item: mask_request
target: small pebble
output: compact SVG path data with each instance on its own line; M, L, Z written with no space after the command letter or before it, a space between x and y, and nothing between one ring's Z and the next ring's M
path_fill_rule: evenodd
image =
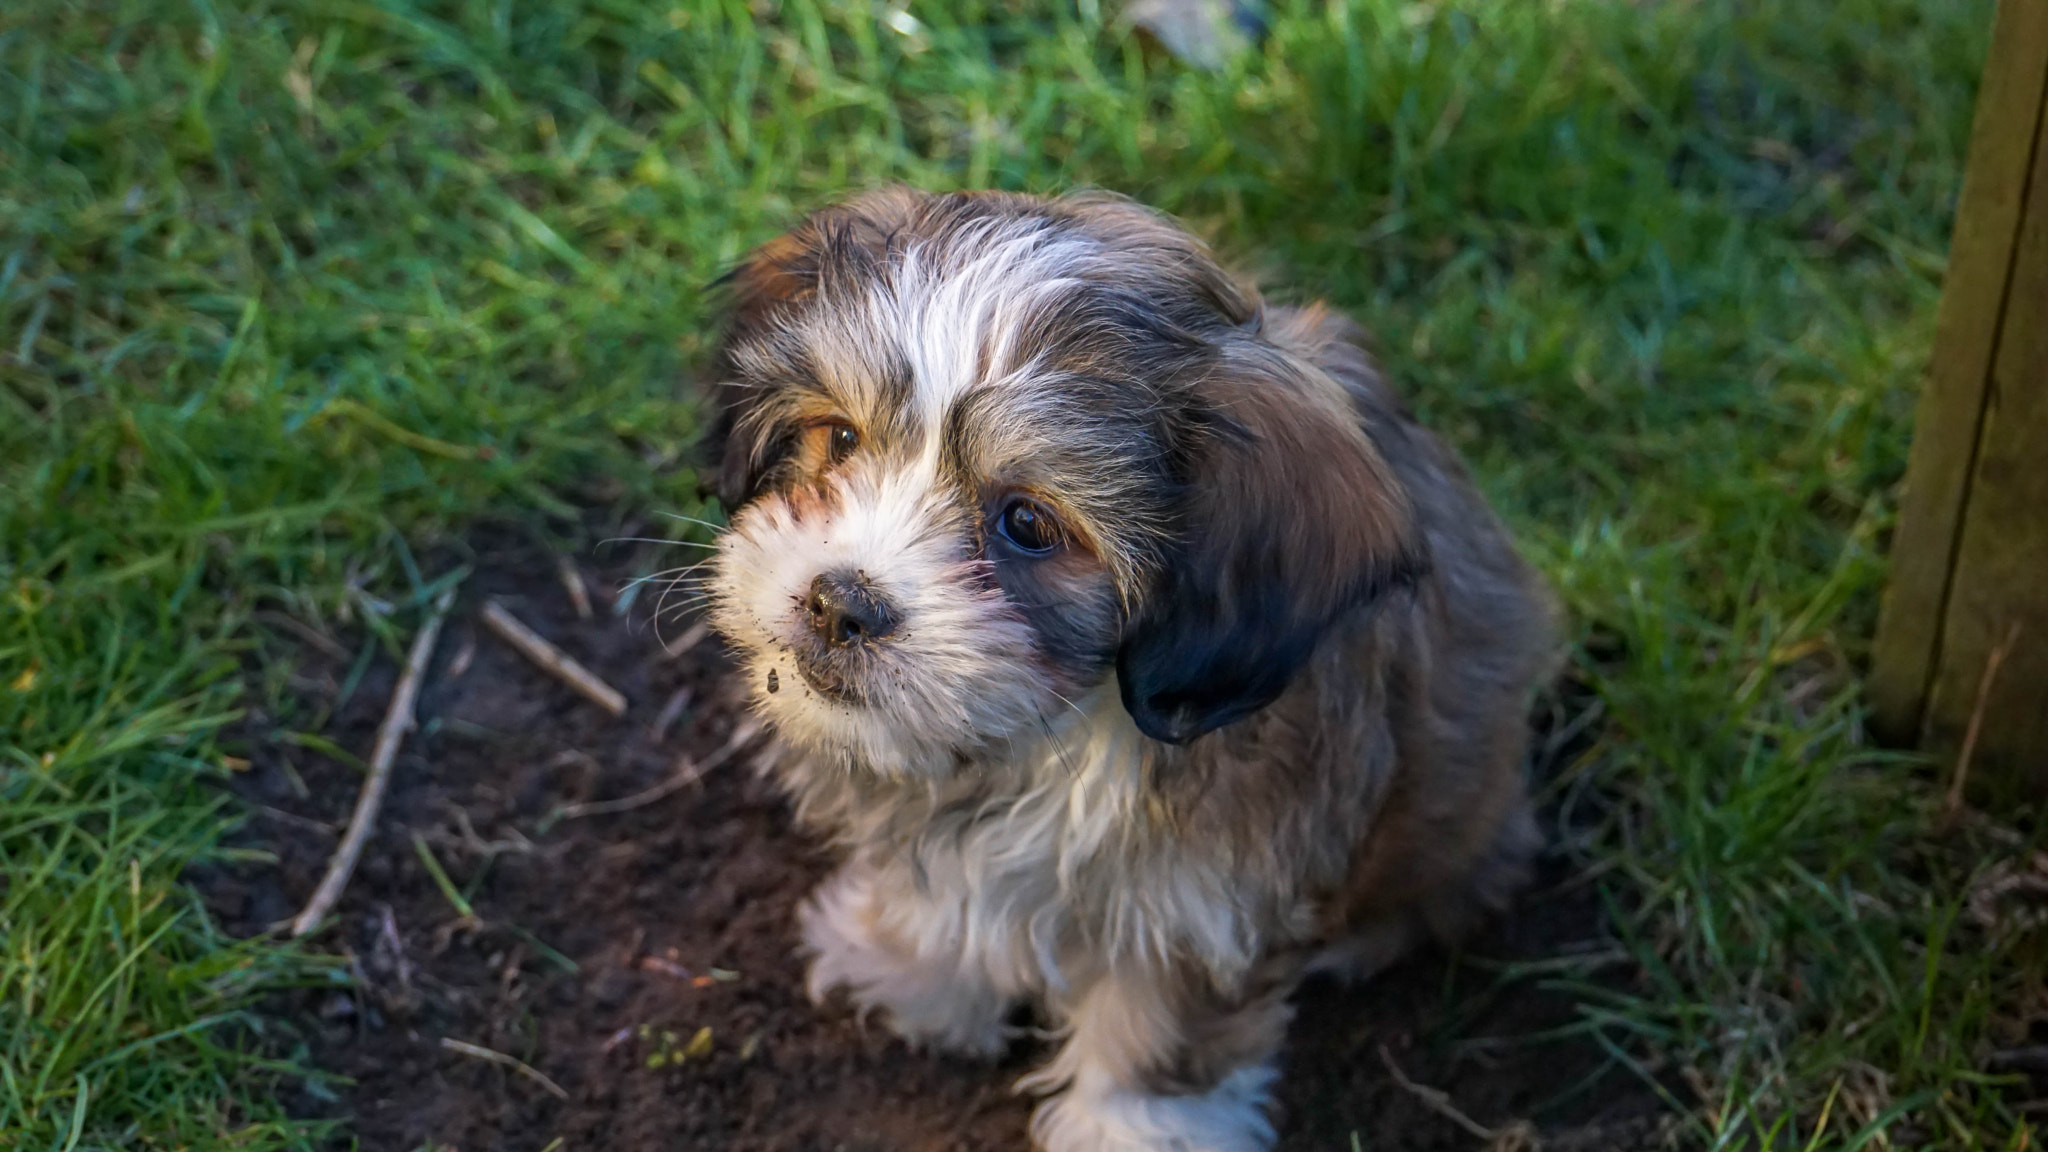
M778 672L774 669L770 669L767 674L766 683L766 691L773 694L779 691L779 679Z

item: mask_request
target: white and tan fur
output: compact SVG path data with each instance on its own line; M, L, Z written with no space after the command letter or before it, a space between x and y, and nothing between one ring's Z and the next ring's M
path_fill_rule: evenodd
M1015 1007L1035 1003L1060 1029L1060 1051L1022 1085L1045 1096L1031 1129L1047 1150L1262 1150L1274 1139L1269 1101L1292 988L1310 970L1377 967L1425 932L1453 933L1509 897L1535 842L1518 773L1526 698L1554 648L1551 603L1450 456L1386 391L1348 326L1323 311L1267 308L1170 222L1114 197L931 196L891 189L822 213L744 264L721 364L720 493L732 516L710 579L714 621L735 647L756 708L790 750L776 770L804 820L833 839L845 861L801 912L813 997L842 989L914 1043L982 1057L1005 1049Z

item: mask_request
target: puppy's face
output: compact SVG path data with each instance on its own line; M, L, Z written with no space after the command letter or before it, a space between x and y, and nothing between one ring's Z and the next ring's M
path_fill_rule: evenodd
M735 274L739 303L722 354L720 496L733 514L711 577L714 621L740 651L757 706L789 740L846 763L893 774L945 774L1004 744L1045 734L1114 671L1124 705L1150 736L1181 742L1257 709L1278 694L1329 622L1407 571L1406 508L1337 383L1258 334L1258 308L1185 234L1131 204L1101 199L1048 202L1009 196L928 197L899 190L830 210L763 250Z

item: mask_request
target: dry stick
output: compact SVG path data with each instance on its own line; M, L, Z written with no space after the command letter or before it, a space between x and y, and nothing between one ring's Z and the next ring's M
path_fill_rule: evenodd
M489 601L483 607L482 620L492 631L536 664L615 717L626 712L627 702L623 695L572 658L534 632L496 601Z
M325 822L306 817L267 805L256 805L254 810L281 821L307 828L328 836L336 835L336 828Z
M1382 1061L1398 1085L1416 1097L1431 1109L1482 1141L1493 1141L1497 1134L1494 1130L1478 1123L1455 1106L1445 1091L1411 1081L1395 1061L1385 1044L1381 1044L1378 1051Z
M452 587L436 601L433 611L416 636L378 734L368 772L345 835L311 900L291 925L291 935L296 938L310 932L327 915L344 890L367 841L386 790L399 745L414 721L414 709L420 683L454 596Z
M558 560L558 575L570 599L579 619L588 620L593 616L592 606L586 585L580 572L573 562L565 556Z
M2005 636L1988 654L1943 809L1944 821L1953 821L1960 813L1964 804L1964 794L1989 695L2000 667L2016 641L2021 629L2020 622L2014 621L2008 628Z
M650 737L656 744L665 739L669 729L679 717L692 698L692 690L687 686L676 690L658 713L650 729Z
M689 628L673 645L663 644L664 654L669 659L679 658L699 646L709 635L710 629L708 622L701 621Z
M472 665L477 648L474 630L469 629L464 631L461 643L454 656L444 670L443 675L446 680L452 681L464 675Z
M554 1096L565 1101L569 1099L569 1093L558 1084L541 1072L517 1058L477 1045L446 1037L439 1039L439 1045L443 1048L510 1068L533 1080Z
M558 810L558 819L571 819L594 815L605 815L628 811L658 800L698 780L727 761L759 733L760 724L750 719L739 724L724 745L702 761L694 761L687 757L682 757L676 770L668 780L634 795L614 800L567 805Z

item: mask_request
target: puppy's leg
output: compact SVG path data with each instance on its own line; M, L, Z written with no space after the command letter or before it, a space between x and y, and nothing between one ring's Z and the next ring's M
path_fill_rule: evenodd
M1202 975L1137 970L1107 975L1086 990L1071 1010L1069 1037L1055 1059L1019 1084L1028 1091L1057 1092L1036 1110L1032 1122L1033 1139L1046 1152L1264 1152L1276 1135L1268 1111L1272 1084L1278 1075L1276 1056L1290 1016L1291 973L1253 982L1254 988L1232 995L1218 994Z
M1004 1020L1022 989L999 986L983 959L962 950L961 914L923 893L899 870L855 859L826 881L799 911L804 949L811 954L806 986L813 1000L822 1003L834 987L845 987L862 1010L884 1010L893 1030L910 1042L981 1057L999 1056L1012 1038Z
M1349 931L1322 950L1311 962L1311 971L1357 981L1368 979L1407 954L1413 948L1431 938L1450 946L1461 942L1486 920L1503 912L1533 877L1535 860L1544 842L1531 808L1517 786L1515 799L1482 850L1448 877L1392 906L1358 917Z

